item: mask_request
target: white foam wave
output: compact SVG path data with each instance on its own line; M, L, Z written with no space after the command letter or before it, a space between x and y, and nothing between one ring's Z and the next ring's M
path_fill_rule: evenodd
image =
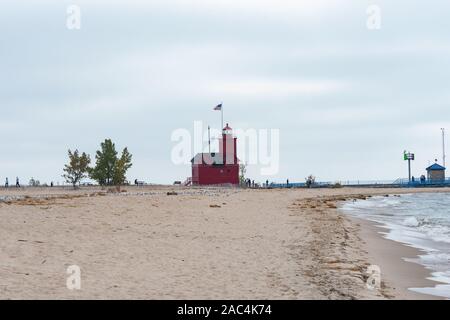
M439 285L433 288L413 288L417 292L441 296L450 298L450 245L450 210L450 194L414 194L398 197L374 197L367 200L360 200L346 203L342 208L348 214L378 223L389 231L383 235L389 239L413 246L427 253L413 260L423 265L434 272L431 279L439 282L448 283L448 285Z
M419 222L417 218L415 217L409 217L407 218L403 221L403 225L410 227L418 227L420 223Z

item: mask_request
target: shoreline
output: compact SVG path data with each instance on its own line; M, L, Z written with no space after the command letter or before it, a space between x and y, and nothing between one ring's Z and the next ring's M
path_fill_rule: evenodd
M363 250L367 253L370 264L380 266L382 282L387 286L383 289L390 299L399 300L445 300L445 297L431 295L418 293L408 289L410 288L418 288L433 287L441 283L428 279L431 275L431 271L424 266L418 263L404 260L416 258L425 251L403 243L385 238L383 234L387 232L382 225L360 218L348 216L348 218L360 227L359 233L362 240Z
M345 194L348 192L337 193L331 196L318 197L322 203L326 203L335 202L336 208L326 209L330 211L336 210L341 214L354 226L360 240L360 248L365 255L364 259L368 261L368 265L372 265L379 266L382 274L381 278L382 282L380 293L385 299L402 300L445 300L445 297L436 295L421 293L410 290L410 288L425 288L434 287L443 283L429 279L432 275L432 271L428 269L420 263L411 261L414 260L425 251L405 243L388 239L383 236L387 231L383 225L361 218L352 216L344 212L340 207L341 204L355 199L364 200L376 196L392 196L404 194L425 193L448 193L450 190L438 188L436 189L390 189L357 189L358 193ZM373 299L373 296L366 296L363 289L360 293L360 299Z

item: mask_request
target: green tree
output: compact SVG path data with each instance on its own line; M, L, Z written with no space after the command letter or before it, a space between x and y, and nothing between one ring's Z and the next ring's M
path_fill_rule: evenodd
M76 185L80 183L81 180L87 177L88 168L91 161L89 156L85 153L80 154L78 150L75 150L73 153L70 149L68 152L69 160L69 164L66 164L63 170L66 173L63 176L67 182L72 184L75 189Z
M90 177L95 180L101 185L120 185L124 183L126 179L126 171L132 166L131 161L132 157L127 148L124 149L120 158L118 158L118 154L116 150L115 145L110 139L106 139L101 145L101 150L97 151L96 156L96 163L95 167L90 169Z
M34 187L39 187L40 185L40 181L38 180L36 180L32 177L29 182L29 186Z
M114 185L122 185L125 183L126 179L126 173L132 166L132 156L129 152L127 148L125 148L122 153L121 158L117 160L114 171L113 182Z
M247 165L245 163L241 163L239 166L239 173L240 171L239 178L240 184L241 186L245 186L246 185L245 181L246 179Z

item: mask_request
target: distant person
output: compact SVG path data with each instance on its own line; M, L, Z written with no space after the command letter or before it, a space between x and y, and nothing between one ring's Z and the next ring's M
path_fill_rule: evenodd
M412 181L414 184L415 180L415 177L413 175L412 177Z
M289 187L289 179L287 179L287 187Z
M54 184L52 180L50 187L51 186L52 189L54 186Z
M426 179L425 175L422 175L420 178L421 183L425 183Z
M20 187L20 182L18 177L16 177L16 188L20 188L21 186Z
M138 179L135 179L135 185L138 186L139 182L138 184Z
M268 189L269 185L269 180L266 180L266 186Z
M5 188L9 188L9 180L7 177L5 183Z

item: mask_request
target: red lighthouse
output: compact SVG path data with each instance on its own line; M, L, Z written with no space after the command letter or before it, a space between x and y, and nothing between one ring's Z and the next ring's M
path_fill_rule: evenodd
M237 155L237 138L233 137L232 130L227 124L222 132L222 136L219 140L219 153L198 153L192 160L192 185L239 185L239 165Z

